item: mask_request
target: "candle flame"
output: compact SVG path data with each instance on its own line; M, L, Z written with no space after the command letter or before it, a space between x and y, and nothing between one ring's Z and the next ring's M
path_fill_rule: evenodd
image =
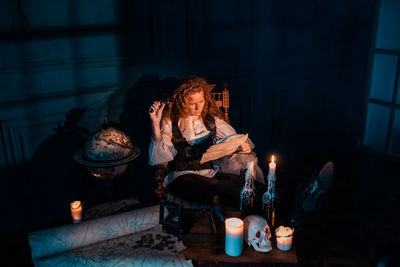
M71 203L71 207L74 209L76 209L81 206L81 202L79 201L75 201Z
M273 154L271 158L271 163L274 163L275 159L275 156Z

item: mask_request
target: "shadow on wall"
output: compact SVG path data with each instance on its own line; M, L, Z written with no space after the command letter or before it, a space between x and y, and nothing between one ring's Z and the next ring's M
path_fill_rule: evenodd
M115 126L127 134L134 145L138 146L142 152L140 156L131 163L127 171L121 176L110 181L94 178L84 167L80 166L73 160L73 156L78 150L82 149L89 136L93 134L86 129L77 125L84 115L85 109L72 109L66 115L66 122L55 129L56 134L46 139L38 148L32 162L35 183L38 188L36 198L47 194L47 201L51 202L54 210L50 214L61 210L63 214L67 214L67 219L61 217L60 219L69 220L69 203L74 200L83 200L87 209L100 204L116 200L137 197L140 202L149 202L154 199L153 192L155 184L153 168L148 163L148 149L151 134L150 123L147 112L152 102L157 99L165 99L169 93L174 89L178 80L173 78L168 78L161 80L155 75L144 75L130 88L115 91L103 105L107 105L107 112L108 122L111 126Z
M148 109L152 102L158 99L166 99L170 92L175 89L178 80L174 78L166 78L162 80L154 75L144 75L130 88L115 91L103 104L107 106L107 116L109 125L114 126L126 133L134 144L140 148L142 154L132 162L125 173L111 181L94 178L85 167L79 166L73 159L74 154L83 147L89 136L93 134L86 129L77 125L84 115L85 109L71 109L66 115L66 121L55 129L56 134L46 139L38 148L32 162L32 168L36 188L34 198L43 206L46 201L51 202L50 206L41 216L51 222L55 221L55 214L59 214L59 221L69 222L69 203L75 200L83 200L87 209L111 201L136 197L141 202L146 203L155 200L153 191L155 187L154 170L148 163L148 148L151 136L151 128L148 116ZM53 214L53 219L48 218L48 214ZM46 196L43 200L40 196Z
M77 108L66 112L65 121L54 128L55 133L43 141L36 150L33 159L22 166L1 170L4 183L2 190L2 200L13 205L6 205L4 214L12 220L2 221L2 228L9 232L32 231L58 225L66 224L71 222L69 204L75 200L83 200L86 208L110 201L110 184L91 176L88 171L73 160L73 155L79 150L83 148L88 138L93 133L78 124L84 115L85 110ZM136 197L143 203L148 203L155 199L153 191L155 187L154 170L148 163L148 151L151 135L151 129L148 110L153 101L166 99L175 88L179 80L171 77L161 79L154 75L144 75L131 87L125 90L117 91L107 100L108 113L112 114L117 108L119 116L113 118L113 122L130 137L133 143L141 149L141 155L131 163L131 167L128 171L118 178L117 188L118 194L115 200Z
M141 150L141 154L133 163L133 174L135 181L135 187L136 195L140 202L149 202L154 200L154 195L153 191L155 187L154 170L148 163L148 149L151 138L151 126L148 114L149 108L154 101L167 99L168 97L177 86L179 82L179 79L172 77L161 79L155 75L150 74L141 76L134 85L129 88L121 104L123 108L120 113L119 122L121 128L131 139L132 143L138 146ZM108 102L109 112L116 103ZM111 95L110 101L114 98Z
M44 224L60 222L70 222L69 203L75 200L84 200L85 179L86 173L74 162L73 157L74 153L82 147L91 133L86 128L78 126L78 124L84 114L84 110L75 108L68 111L65 116L65 121L61 123L54 129L55 134L45 139L38 147L31 162L31 168L33 177L32 190L32 215L33 223L41 221Z
M77 109L69 111L66 115L66 120L54 129L55 133L43 141L37 148L31 161L25 163L25 164L1 170L1 174L3 183L2 203L13 203L9 205L4 205L5 216L9 218L8 220L2 220L2 229L9 233L37 230L46 227L68 223L71 221L69 207L69 203L74 200L83 198L83 181L84 174L81 169L77 166L73 160L73 154L83 145L90 133L89 131L84 128L77 125L83 113Z

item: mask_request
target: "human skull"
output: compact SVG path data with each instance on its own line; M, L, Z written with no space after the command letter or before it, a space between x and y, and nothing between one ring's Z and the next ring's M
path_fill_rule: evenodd
M270 228L268 225L266 220L262 217L258 215L249 215L244 220L244 241L250 246L251 244L256 251L264 252L268 252L272 250L271 242L270 241L271 235Z

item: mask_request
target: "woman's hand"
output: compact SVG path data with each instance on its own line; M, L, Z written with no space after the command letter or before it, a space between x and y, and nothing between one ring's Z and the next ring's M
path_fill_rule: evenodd
M161 141L162 139L160 124L162 117L163 110L165 106L165 103L161 104L159 101L155 101L149 109L149 114L150 118L152 121L152 139L155 141Z
M160 122L162 117L162 113L165 106L165 103L161 104L161 102L157 101L156 101L150 106L149 110L149 114L150 118L154 124L158 124L158 126Z
M247 142L243 143L239 148L239 153L250 153L252 150L251 145Z

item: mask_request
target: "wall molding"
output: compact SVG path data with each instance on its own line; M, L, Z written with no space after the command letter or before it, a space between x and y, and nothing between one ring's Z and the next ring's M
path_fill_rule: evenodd
M96 68L160 62L160 35L159 31L158 2L153 0L144 2L127 2L126 6L118 6L122 19L118 18L112 25L99 25L89 26L85 25L69 27L69 25L53 29L28 28L29 23L24 23L18 28L12 27L7 31L2 30L0 38L0 44L9 50L10 54L0 60L0 75L21 73L51 71L56 70L83 68ZM110 48L105 47L89 56L74 55L81 47L81 38L102 37L101 36L115 38L116 42L115 47L106 43ZM59 43L73 50L70 55L58 56L57 51ZM125 14L127 7L140 14L138 21L133 21L131 16ZM92 52L89 48L88 40L84 40L85 49ZM20 57L24 58L25 62L20 62ZM29 17L20 19L29 20ZM18 18L19 14L13 14ZM146 28L138 28L139 25Z
M93 94L108 92L112 92L121 89L120 87L111 87L105 86L107 87L85 88L80 88L76 90L70 90L54 92L50 92L37 94L26 95L19 97L2 98L0 102L0 115L2 110L5 110L9 108L14 108L19 106L34 105L40 102L47 101L55 99L60 99L70 97L76 97Z
M10 106L4 106L6 102L4 100L0 105L4 111L0 110L0 114L4 112L0 121L0 131L1 149L5 156L0 158L0 168L5 167L12 167L29 162L32 158L36 149L47 138L56 133L54 129L65 121L65 116L68 111L75 107L70 104L76 102L79 98L86 112L78 124L92 132L100 128L103 122L104 114L107 114L107 99L114 93L121 89L114 87L105 87L80 90L77 92L66 91L59 94L52 93L39 95L33 95L26 99L15 99ZM15 116L9 117L10 112ZM62 103L63 105L57 104Z
M108 57L84 58L72 60L54 61L48 61L36 62L21 64L11 64L0 68L0 75L4 75L24 73L41 72L47 72L52 71L78 69L101 68L111 67L118 66L127 66L141 64L160 63L159 51L153 51L155 52L147 55L143 55L116 57Z

